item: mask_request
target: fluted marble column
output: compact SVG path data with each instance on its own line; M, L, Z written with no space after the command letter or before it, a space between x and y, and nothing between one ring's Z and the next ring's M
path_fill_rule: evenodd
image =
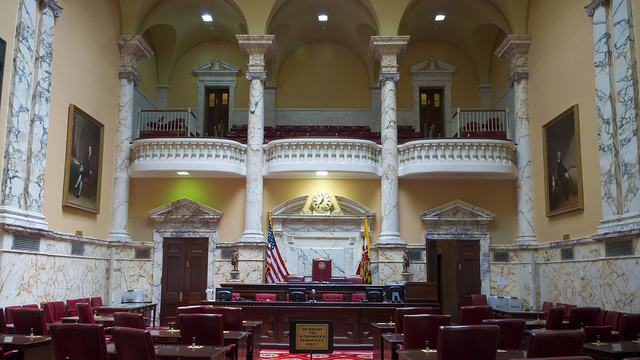
M153 52L139 35L120 35L117 39L120 50L118 111L117 116L113 190L111 215L111 225L108 239L112 241L131 241L128 230L129 184L130 145L132 136L133 118L134 118L133 105L134 88L139 83L137 67L137 60L151 57Z
M262 231L263 193L263 145L264 113L264 83L267 79L265 65L265 60L276 55L275 35L236 35L241 50L244 56L249 58L248 68L246 76L250 83L247 144L246 198L245 205L245 226L243 234L240 240L244 242L264 242L265 238Z
M6 139L3 162L2 185L0 200L0 222L46 229L48 225L42 214L44 183L48 137L48 127L50 114L51 74L54 28L55 19L61 15L62 8L53 0L27 0L19 2L16 32L15 49L9 96L9 112L6 129Z
M639 91L637 81L638 77L632 7L630 2L623 0L595 0L586 7L588 15L593 18L594 61L600 161L601 190L603 214L603 219L598 229L598 234L628 231L640 229L640 169L638 149L639 138L637 134L638 123Z
M516 158L518 173L517 185L518 233L515 240L515 244L536 244L533 199L533 187L531 163L530 128L528 94L528 53L531 40L531 35L508 35L494 54L499 57L508 59L511 64L509 86L514 86L515 108L515 141L517 145Z
M409 36L393 36L389 37L373 36L370 41L369 55L380 62L379 82L382 88L381 121L381 139L382 143L381 158L382 173L381 184L381 230L378 245L391 244L404 244L399 232L398 201L398 171L397 126L396 82L399 81L400 75L398 69L397 59L403 55L409 40Z

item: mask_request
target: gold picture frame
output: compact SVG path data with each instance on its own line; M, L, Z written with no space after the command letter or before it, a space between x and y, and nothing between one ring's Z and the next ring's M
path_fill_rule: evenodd
M546 213L548 217L576 210L584 209L580 142L579 109L577 103L543 126L543 151L545 183Z
M96 213L100 213L100 204L102 169L102 157L104 141L104 125L88 114L73 104L70 104L68 126L63 197L63 205Z

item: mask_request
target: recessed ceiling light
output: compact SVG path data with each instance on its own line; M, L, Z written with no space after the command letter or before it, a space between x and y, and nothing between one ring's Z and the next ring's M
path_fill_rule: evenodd
M435 17L435 21L443 21L445 19L446 15L442 14L437 14Z
M328 15L324 14L320 14L322 15L318 15L318 21L323 22L329 21L328 20Z
M188 176L190 175L189 172L185 171L178 171L177 174L181 176Z
M203 16L202 14L202 20L206 22L212 22L213 20L212 16L208 14L204 14Z
M326 171L316 171L316 175L319 176L327 176L328 174L328 172Z

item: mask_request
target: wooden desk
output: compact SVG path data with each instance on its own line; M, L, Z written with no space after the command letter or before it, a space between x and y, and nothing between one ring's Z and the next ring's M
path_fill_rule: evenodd
M387 333L393 333L395 330L395 323L386 322L388 323L375 323L371 324L373 331L372 330L373 344L373 360L384 360L383 345L384 347L382 336L382 334Z
M113 326L114 324L114 317L112 316L102 316L96 315L98 316L94 316L95 322L99 324L103 324L106 327ZM66 317L62 317L60 320L64 323L78 323L79 317L77 316L68 316Z
M50 336L35 336L32 338L28 335L15 335L0 335L0 345L5 351L16 350L21 351L23 355L22 360L48 360L53 359L51 340Z
M243 329L251 333L249 340L250 341L247 353L247 360L260 360L260 355L262 335L262 321L243 321Z
M516 310L504 308L492 308L492 314L494 318L511 318L528 319L535 320L542 319L546 319L546 313L541 311L533 310L528 311L526 310Z
M433 350L428 352L425 350L398 350L398 356L399 360L437 360L437 352ZM522 358L526 358L526 351L514 350L499 350L496 354L496 359L499 360L517 359Z
M232 352L233 356L233 359L243 360L248 359L248 339L249 331L224 331L224 342L225 346L236 345ZM181 344L181 339L180 330L151 329L150 333L155 343L162 344Z
M383 355L384 359L389 360L398 360L398 357L396 349L399 344L403 344L404 340L404 334L398 333L386 333L382 334L383 344Z
M155 348L156 355L158 360L167 360L182 359L186 358L191 359L224 360L226 351L226 347L221 347L203 346L202 348L194 349L189 349L190 345L174 344L163 344L161 345L156 345ZM112 343L107 343L107 350L110 359L114 360L118 358L115 349L115 345Z
M615 359L621 359L640 356L640 344L636 341L622 341L618 342L601 343L601 345L597 345L594 343L585 343L583 347L583 355L587 355L593 357L594 360Z
M111 314L115 312L122 312L143 313L147 311L151 313L149 317L150 323L146 325L155 328L155 323L157 303L148 303L127 303L108 305L98 306L93 309L97 315L102 314Z

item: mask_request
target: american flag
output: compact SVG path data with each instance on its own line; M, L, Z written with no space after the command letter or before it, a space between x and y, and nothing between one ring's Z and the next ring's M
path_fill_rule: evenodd
M266 269L265 278L267 283L277 283L284 280L285 275L290 275L280 253L273 233L271 220L269 217L269 223L266 256Z

